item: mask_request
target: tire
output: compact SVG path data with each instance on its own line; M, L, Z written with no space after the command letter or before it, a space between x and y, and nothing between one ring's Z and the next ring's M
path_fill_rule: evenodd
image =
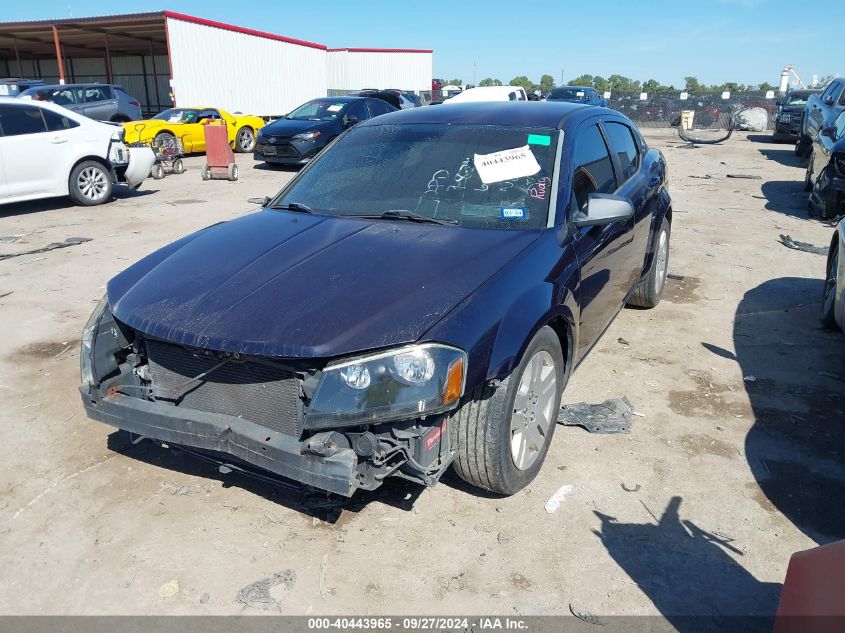
M169 132L160 132L154 137L153 141L153 145L159 147L176 147L176 136Z
M165 178L165 172L163 167L160 163L156 163L152 166L150 174L154 180L159 180Z
M180 158L176 158L172 164L172 170L174 174L180 174L184 173L186 169L183 160Z
M201 168L201 174L202 180L206 181L209 180L211 176L209 168L206 161L203 161Z
M812 149L812 141L802 130L799 134L794 150L795 155L803 157L807 157Z
M239 174L239 169L236 163L230 163L227 168L227 176L229 181L237 181Z
M104 203L110 199L112 192L112 175L109 169L97 161L82 161L72 169L69 179L69 194L74 203L83 206L92 206Z
M241 153L248 153L253 151L255 144L255 135L253 129L245 126L239 129L236 134L235 145L235 151Z
M814 186L814 182L812 170L813 166L813 157L811 152L805 173L804 184L803 188L805 192L811 192Z
M652 308L658 305L662 297L665 287L665 283L668 272L671 230L671 223L664 217L658 234L656 251L646 278L639 282L627 302L629 306Z
M837 329L838 327L835 318L835 305L837 284L838 264L839 253L837 236L837 241L832 246L827 261L827 265L825 282L822 297L820 316L821 325L827 329Z
M547 326L539 331L529 344L520 363L510 376L494 388L486 383L477 388L470 397L453 415L450 422L450 442L460 451L453 464L456 472L464 481L495 493L511 495L522 489L534 479L542 466L552 439L567 375L560 343L554 330ZM529 396L538 385L545 390L533 399ZM520 402L525 404L520 410L514 409Z

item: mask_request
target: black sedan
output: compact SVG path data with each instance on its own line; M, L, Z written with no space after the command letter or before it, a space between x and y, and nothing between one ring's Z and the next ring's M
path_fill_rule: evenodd
M289 114L261 128L258 133L254 150L255 159L269 163L291 165L302 165L314 158L320 150L341 133L360 122L398 109L381 99L350 96L314 99L304 104Z
M810 208L823 218L830 218L845 214L845 111L843 111L832 125L821 129L813 144L805 178L805 190L810 191Z
M82 337L82 401L91 417L154 441L206 451L225 464L236 458L262 469L344 495L377 488L391 474L432 486L452 464L465 481L497 493L512 494L527 486L540 471L555 432L557 414L569 376L626 304L652 308L661 300L667 272L672 213L663 154L649 148L629 118L601 107L549 102L492 102L401 110L361 124L341 136L260 211L195 232L142 259L113 278Z

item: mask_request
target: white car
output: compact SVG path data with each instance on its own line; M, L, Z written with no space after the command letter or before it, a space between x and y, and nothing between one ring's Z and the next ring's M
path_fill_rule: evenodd
M122 127L98 122L51 103L0 97L0 204L69 195L75 203L87 206L100 204L111 199L113 183L121 181L136 189L149 174L155 158L151 148L127 148L123 141L124 131Z
M515 86L486 86L465 90L458 94L443 102L443 104L450 104L476 102L505 101L527 101L527 96L523 87Z

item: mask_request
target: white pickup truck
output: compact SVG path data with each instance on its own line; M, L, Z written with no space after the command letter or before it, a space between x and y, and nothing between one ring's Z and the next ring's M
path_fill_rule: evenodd
M101 204L111 199L113 183L124 182L129 188L137 188L149 174L155 158L151 148L127 148L122 127L98 122L51 103L0 97L0 205L36 199L69 195L75 203L86 206Z

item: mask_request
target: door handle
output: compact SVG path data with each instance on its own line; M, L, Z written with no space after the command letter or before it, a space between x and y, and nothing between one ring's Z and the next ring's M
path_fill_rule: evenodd
M66 143L68 139L60 137L59 137L55 137L50 139L50 143L55 144L59 144Z

